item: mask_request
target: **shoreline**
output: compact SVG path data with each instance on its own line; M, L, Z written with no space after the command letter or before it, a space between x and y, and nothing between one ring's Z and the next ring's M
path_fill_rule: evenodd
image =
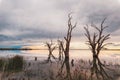
M38 49L26 48L0 48L0 51L9 50L49 50L47 49ZM103 49L100 51L120 51L120 49ZM72 50L91 50L89 49L69 49ZM56 50L58 50L57 48Z

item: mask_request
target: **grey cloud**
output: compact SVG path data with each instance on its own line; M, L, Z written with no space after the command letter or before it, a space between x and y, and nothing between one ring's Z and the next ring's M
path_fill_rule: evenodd
M51 0L53 1L47 0L2 0L2 1L0 4L0 34L9 35L10 35L11 32L11 36L19 38L32 38L30 39L37 38L44 38L53 37L51 38L59 37L63 37L65 34L67 23L67 18L68 20L67 14L71 12L73 12L73 19L78 22L78 26L73 35L78 36L82 36L83 32L84 34L83 25L88 24L89 24L92 22L96 24L99 24L105 16L109 18L106 20L106 24L110 26L107 31L108 32L116 32L116 30L120 29L119 24L120 26L120 16L119 18L120 10L120 2L119 4L117 0L104 0L106 1L98 0ZM6 33L3 32L7 31L6 32ZM62 36L61 34L62 32Z
M106 17L107 17L106 24L110 26L108 29L108 32L112 32L111 31L113 32L118 29L119 29L120 19L119 17L120 11L119 12L120 7L120 3L116 0L112 1L114 0L105 0L107 1L97 0L98 1L94 0L93 1L91 0L85 0L87 1L83 1L82 8L79 8L81 9L77 12L79 12L78 16L82 16L86 17L86 19L85 23L90 23L92 22L96 24L100 24L101 21Z
M25 34L19 35L18 37L22 39L26 39L26 38L30 39L34 39L45 38L56 38L60 37L60 38L65 34L57 32L52 32L48 30L44 30L30 29L26 29L30 31ZM25 29L25 31L26 31L26 30ZM60 36L60 34L61 34L61 35Z

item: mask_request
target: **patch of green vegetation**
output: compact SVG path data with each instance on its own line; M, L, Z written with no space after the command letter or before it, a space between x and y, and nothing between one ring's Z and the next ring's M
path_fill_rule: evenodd
M0 71L4 70L3 69L3 68L5 61L2 59L0 59Z
M6 65L5 71L12 72L18 72L22 70L23 68L24 61L22 56L17 56L19 55L15 56L9 59L7 64Z

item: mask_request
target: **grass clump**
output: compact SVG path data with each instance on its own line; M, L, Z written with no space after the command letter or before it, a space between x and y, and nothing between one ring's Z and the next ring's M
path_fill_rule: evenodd
M4 70L3 69L3 68L5 61L2 59L0 59L0 71Z
M7 64L6 65L6 71L11 72L18 72L22 70L23 68L24 61L22 56L19 56L17 55L9 59Z

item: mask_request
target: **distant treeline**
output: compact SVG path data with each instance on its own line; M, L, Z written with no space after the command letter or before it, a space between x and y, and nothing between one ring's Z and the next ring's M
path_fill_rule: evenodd
M0 48L0 50L49 50L47 49L37 49L25 48ZM106 50L115 51L119 51L120 49L108 49L106 48L101 50ZM88 49L69 49L72 50L90 50Z
M0 50L31 50L33 49L27 48L0 48Z

